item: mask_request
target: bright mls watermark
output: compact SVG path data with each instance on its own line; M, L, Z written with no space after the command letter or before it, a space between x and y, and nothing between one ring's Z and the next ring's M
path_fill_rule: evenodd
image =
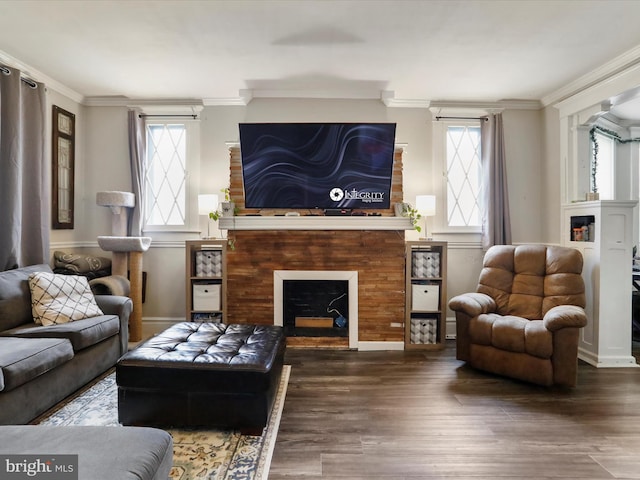
M63 455L0 455L0 480L40 479L55 480L78 480L78 455L65 454Z

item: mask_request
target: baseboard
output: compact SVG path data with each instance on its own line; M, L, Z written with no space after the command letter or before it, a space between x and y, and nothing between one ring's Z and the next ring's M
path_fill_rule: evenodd
M360 341L358 344L358 351L374 351L397 350L404 350L404 342L377 342Z
M455 339L456 337L456 318L454 317L447 317L446 320L446 329L445 338L448 339Z
M631 356L604 356L598 355L580 348L578 350L578 358L583 361L597 368L636 368L640 367L637 363L635 357Z
M171 326L177 323L184 322L186 318L182 317L147 317L142 319L142 334L143 338L149 338L157 334L162 332Z

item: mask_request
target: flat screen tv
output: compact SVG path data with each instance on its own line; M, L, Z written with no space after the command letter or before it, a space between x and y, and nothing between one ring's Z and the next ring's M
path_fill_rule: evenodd
M246 208L259 209L386 209L390 207L390 201L396 125L392 123L244 123L239 125L242 168Z

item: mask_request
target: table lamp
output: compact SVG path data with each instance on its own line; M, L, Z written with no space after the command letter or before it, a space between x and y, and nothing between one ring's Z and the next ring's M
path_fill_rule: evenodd
M417 195L416 198L416 209L425 219L425 223L424 234L426 240L427 238L427 221L426 217L435 216L436 212L436 195Z
M211 238L210 235L210 222L209 213L216 211L218 204L218 194L199 194L198 197L198 209L199 215L207 215L207 239Z

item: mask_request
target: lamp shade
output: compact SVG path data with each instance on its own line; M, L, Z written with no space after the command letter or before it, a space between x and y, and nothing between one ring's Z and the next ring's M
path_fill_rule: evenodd
M436 212L436 197L433 195L417 195L416 198L416 210L424 216L435 216Z
M218 194L199 194L198 197L198 209L199 215L207 215L211 212L213 212L217 209L218 205Z

